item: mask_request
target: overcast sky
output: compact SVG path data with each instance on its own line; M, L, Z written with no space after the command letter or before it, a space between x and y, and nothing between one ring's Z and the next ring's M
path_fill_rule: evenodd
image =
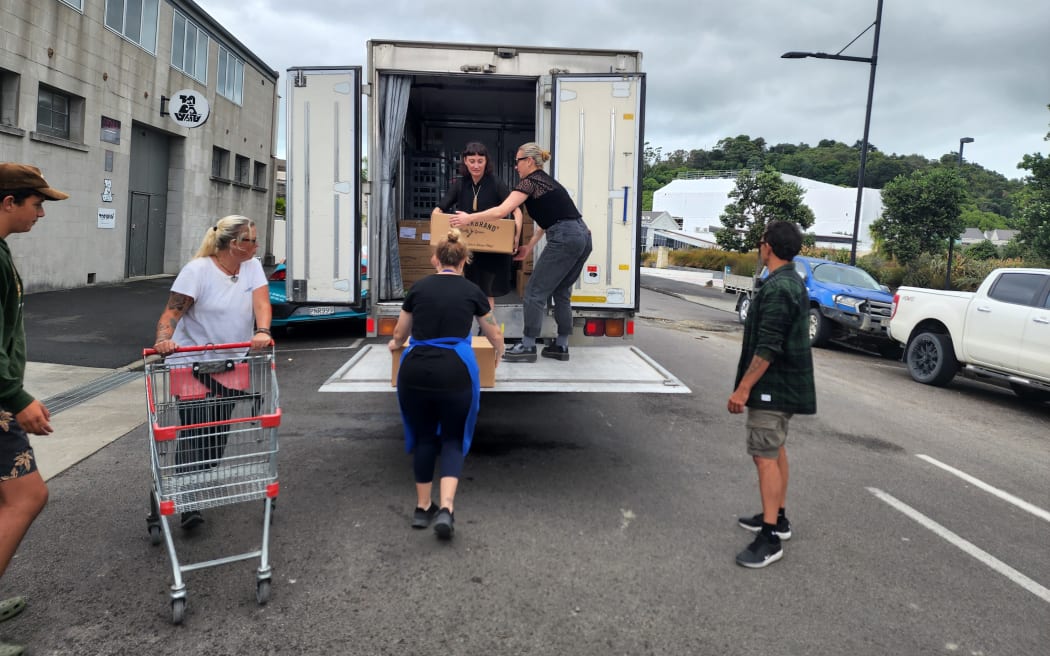
M862 138L870 66L865 63L811 59L787 60L779 56L790 50L837 53L875 21L877 0L537 0L518 2L437 2L423 0L195 0L252 51L280 74L279 91L284 94L286 69L292 66L366 65L367 39L421 40L560 47L641 50L647 79L645 139L666 153L679 149L711 149L722 138L745 134L768 143L816 144L826 138L852 144ZM937 157L958 150L960 137L975 138L963 151L967 160L1016 179L1026 173L1015 167L1025 153L1050 152L1045 136L1050 129L1050 3L1044 0L885 0L869 141L882 152ZM871 57L873 28L841 54Z

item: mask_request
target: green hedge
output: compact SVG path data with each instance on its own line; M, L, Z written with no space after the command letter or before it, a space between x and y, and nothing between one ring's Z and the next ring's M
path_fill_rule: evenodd
M894 290L902 285L943 289L947 265L945 254L924 254L908 266L904 266L893 260L874 253L869 253L858 257L857 266L865 270L879 282ZM728 265L734 274L745 275L754 275L758 261L757 251L739 253L710 248L697 248L668 251L668 265L722 272ZM967 291L974 291L991 271L997 268L1033 267L1041 264L1029 262L1021 258L991 258L973 257L966 252L953 254L952 289ZM849 251L845 250L804 247L801 254L806 256L822 258L843 263L849 262ZM643 266L652 267L656 265L656 251L650 251L643 255Z

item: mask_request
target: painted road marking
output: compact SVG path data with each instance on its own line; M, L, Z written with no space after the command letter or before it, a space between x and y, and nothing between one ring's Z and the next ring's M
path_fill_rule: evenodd
M991 494L1000 498L1050 523L1050 512L984 482L964 472L923 454L915 454L919 458L944 470Z
M865 488L878 498L976 559L986 566L999 573L1046 602L1050 604L1050 590L1024 575L998 559L974 545L918 511L878 488L869 487Z

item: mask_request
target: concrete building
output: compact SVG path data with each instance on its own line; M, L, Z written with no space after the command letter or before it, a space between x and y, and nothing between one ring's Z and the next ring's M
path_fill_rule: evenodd
M30 233L9 238L27 291L68 288L161 273L175 273L196 252L206 229L227 214L244 214L259 222L260 258L270 252L274 191L274 151L278 113L277 74L191 0L3 0L3 17L0 21L0 160L29 163L40 167L51 184L71 195L68 201L45 204L46 215Z
M719 218L730 201L729 194L735 187L737 172L728 172L724 175L674 180L653 194L653 211L664 211L683 220L682 231L705 242L715 242L714 234L722 228ZM816 236L817 246L850 249L853 232L853 219L856 202L856 188L845 188L791 175L781 174L783 181L797 183L805 192L803 202L812 209L815 215L815 223L806 231ZM882 214L881 190L864 188L857 252L863 253L872 250L872 240L869 229L872 222Z

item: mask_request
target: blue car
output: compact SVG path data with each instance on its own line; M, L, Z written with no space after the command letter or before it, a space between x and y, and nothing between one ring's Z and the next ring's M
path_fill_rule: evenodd
M362 319L368 316L363 300L367 298L367 259L363 257L361 266L362 294L362 305L356 308L348 305L330 305L311 303L302 303L289 301L286 294L286 266L283 262L277 265L269 277L269 295L272 308L272 328L283 328L309 322L355 319Z
M897 350L897 345L888 338L887 330L892 308L893 296L888 287L881 285L869 274L861 268L818 258L795 256L794 263L796 271L805 282L810 299L810 340L812 346L821 346L831 340L866 343L887 355Z

